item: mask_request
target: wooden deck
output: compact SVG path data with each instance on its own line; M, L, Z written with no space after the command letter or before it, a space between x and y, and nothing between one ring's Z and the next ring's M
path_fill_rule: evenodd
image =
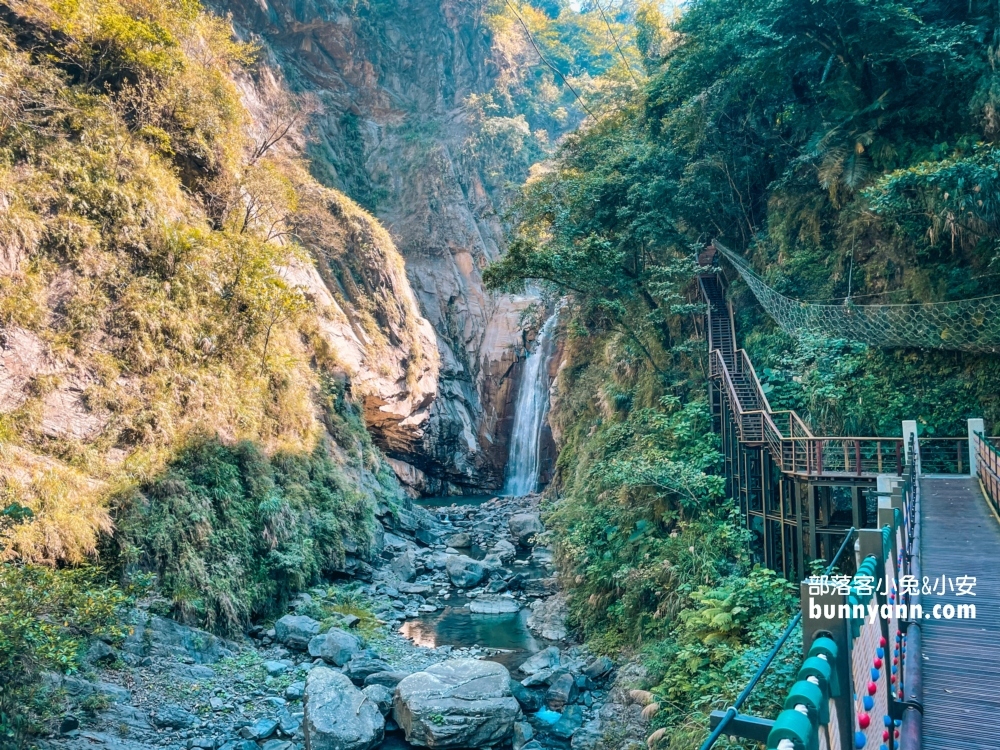
M960 576L976 576L975 596L958 596L950 590L940 597L935 591L922 597L925 614L923 625L923 750L999 749L1000 745L1000 524L990 511L976 478L926 478L921 479L922 533L922 574L933 585L942 575L953 580ZM932 609L935 604L976 604L976 620L934 619Z

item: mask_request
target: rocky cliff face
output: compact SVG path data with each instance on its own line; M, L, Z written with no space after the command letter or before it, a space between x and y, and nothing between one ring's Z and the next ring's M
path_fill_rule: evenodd
M379 443L393 458L399 477L423 493L487 490L501 485L514 387L515 348L521 339L520 314L530 299L493 299L482 290L480 271L501 251L502 228L498 213L504 181L486 167L475 146L482 133L471 98L489 91L505 66L488 24L485 0L303 0L225 0L220 5L250 37L258 39L294 89L314 94L320 103L311 150L314 172L324 183L341 189L370 210L386 225L405 260L406 272L424 317L432 326L437 361L434 398L422 389L385 400L368 397L366 415ZM514 140L531 137L522 121L504 118L503 126ZM379 380L368 371L359 380Z

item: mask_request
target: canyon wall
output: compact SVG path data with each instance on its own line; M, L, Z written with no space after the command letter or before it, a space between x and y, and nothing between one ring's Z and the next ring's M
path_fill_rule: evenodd
M285 77L288 87L317 101L309 148L313 173L321 182L346 192L384 223L405 260L406 273L422 313L432 328L439 361L433 398L402 396L381 404L377 397L366 398L366 420L403 482L422 494L487 491L502 484L515 386L516 347L522 343L522 311L533 301L529 298L493 298L482 290L481 271L500 252L504 237L500 214L507 181L524 177L490 164L489 145L479 150L485 128L474 104L476 97L489 93L508 65L490 27L485 0L448 0L341 2L334 0L227 0L219 9L232 15L237 30L262 45L262 54ZM509 142L532 138L524 121L506 117L487 122L493 139L498 122Z

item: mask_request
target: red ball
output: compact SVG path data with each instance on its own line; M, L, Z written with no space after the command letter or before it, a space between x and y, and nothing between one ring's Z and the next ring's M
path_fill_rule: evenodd
M870 724L870 716L866 713L861 713L858 717L858 721L860 728L864 730L868 728Z
M880 647L885 647L887 642L885 637L881 637L879 643L880 643Z
M894 657L893 659L893 663L894 665L898 665L898 657Z
M894 683L896 682L896 675L891 675L891 682Z
M869 682L867 688L869 695L874 695L877 691L877 686L875 682Z
M880 669L881 668L883 663L881 658L875 657L873 661L873 664L876 669Z
M883 737L883 742L888 742L889 738L889 732L890 731L887 730L883 731L882 739Z
M900 731L901 730L897 729L894 731L894 735L897 740L900 736Z
M899 690L898 693L898 698L901 700L903 700L904 696L904 694L903 690Z

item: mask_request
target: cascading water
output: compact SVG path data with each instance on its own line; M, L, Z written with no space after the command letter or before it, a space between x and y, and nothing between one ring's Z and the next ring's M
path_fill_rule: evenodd
M554 349L554 334L558 313L554 313L543 325L537 338L535 348L525 360L517 399L503 494L510 496L524 496L537 490L540 471L540 437L549 406L548 364Z

